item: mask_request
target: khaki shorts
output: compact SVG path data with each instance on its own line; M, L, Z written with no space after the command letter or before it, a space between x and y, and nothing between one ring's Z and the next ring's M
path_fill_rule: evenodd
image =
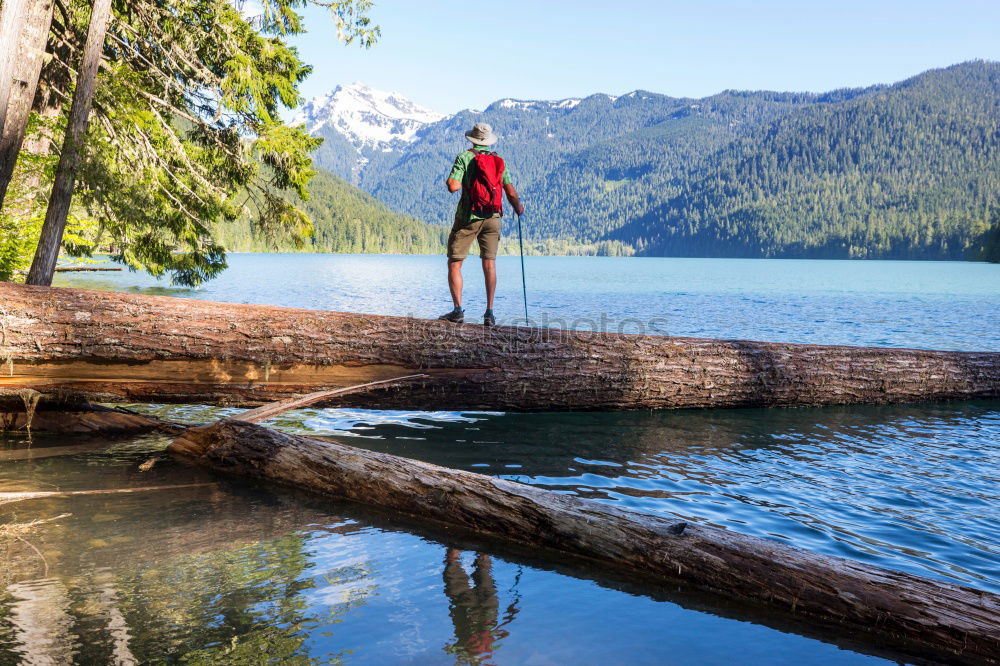
M449 260L463 260L467 258L473 239L478 240L480 251L480 258L485 259L495 259L497 254L500 236L501 222L502 218L498 215L494 217L482 220L473 220L463 225L456 223L453 227L449 236L447 246L447 255Z

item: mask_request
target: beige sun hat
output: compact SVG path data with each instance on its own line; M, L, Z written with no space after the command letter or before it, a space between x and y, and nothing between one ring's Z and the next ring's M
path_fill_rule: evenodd
M498 138L494 133L491 126L485 123L476 123L473 128L465 133L465 137L474 144L478 145L487 146L493 145L497 142Z

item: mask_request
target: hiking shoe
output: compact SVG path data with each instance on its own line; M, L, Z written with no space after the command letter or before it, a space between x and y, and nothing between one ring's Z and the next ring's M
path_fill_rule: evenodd
M464 311L461 307L457 307L449 313L443 315L438 318L440 320L447 321L455 323L464 323Z
M488 327L495 326L496 323L494 314L492 310L488 308L484 315L483 321L483 325Z

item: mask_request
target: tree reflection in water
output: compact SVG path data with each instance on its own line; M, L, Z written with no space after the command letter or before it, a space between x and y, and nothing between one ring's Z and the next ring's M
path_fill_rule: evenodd
M304 593L318 585L307 570L312 566L305 548L306 536L296 533L235 548L175 557L159 563L140 563L115 575L103 569L93 575L65 580L45 579L10 586L0 602L0 665L10 659L50 658L49 663L74 663L153 664L182 662L189 664L314 664L307 641L313 628L332 624L366 600L375 589L337 571L325 573L320 580L343 584L342 597L319 615ZM328 655L324 663L339 663L343 655Z
M460 663L477 664L486 664L499 646L497 642L510 634L503 628L512 622L518 611L519 598L515 596L501 623L499 616L499 600L492 572L492 563L488 554L476 553L471 586L469 577L460 561L461 551L454 548L447 548L443 573L444 591L449 601L449 611L454 628L456 641L447 645L445 651L457 656Z

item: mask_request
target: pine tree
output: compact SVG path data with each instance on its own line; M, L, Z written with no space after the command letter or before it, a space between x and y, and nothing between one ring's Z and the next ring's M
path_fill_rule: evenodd
M309 153L321 143L300 127L289 127L280 120L279 109L299 103L298 86L310 71L285 40L305 28L296 9L312 3L331 9L340 38L370 46L379 34L365 14L371 3L366 0L265 0L260 16L247 18L228 0L141 1L115 4L94 96L93 112L77 177L73 209L98 221L98 241L115 249L115 259L158 275L169 271L176 283L194 285L225 268L225 250L212 235L213 227L248 216L261 237L287 237L301 244L308 236L311 224L303 211L285 193L308 198L307 185L314 174ZM89 6L81 0L57 0L58 20L53 20L50 44L76 45L46 68L44 84L63 100L71 98L75 52L80 51Z
M69 212L80 154L80 147L85 137L90 115L94 88L110 14L111 0L95 0L90 14L88 34L84 49L82 63L75 85L66 133L45 217L31 269L26 280L27 284L47 286L51 283Z

